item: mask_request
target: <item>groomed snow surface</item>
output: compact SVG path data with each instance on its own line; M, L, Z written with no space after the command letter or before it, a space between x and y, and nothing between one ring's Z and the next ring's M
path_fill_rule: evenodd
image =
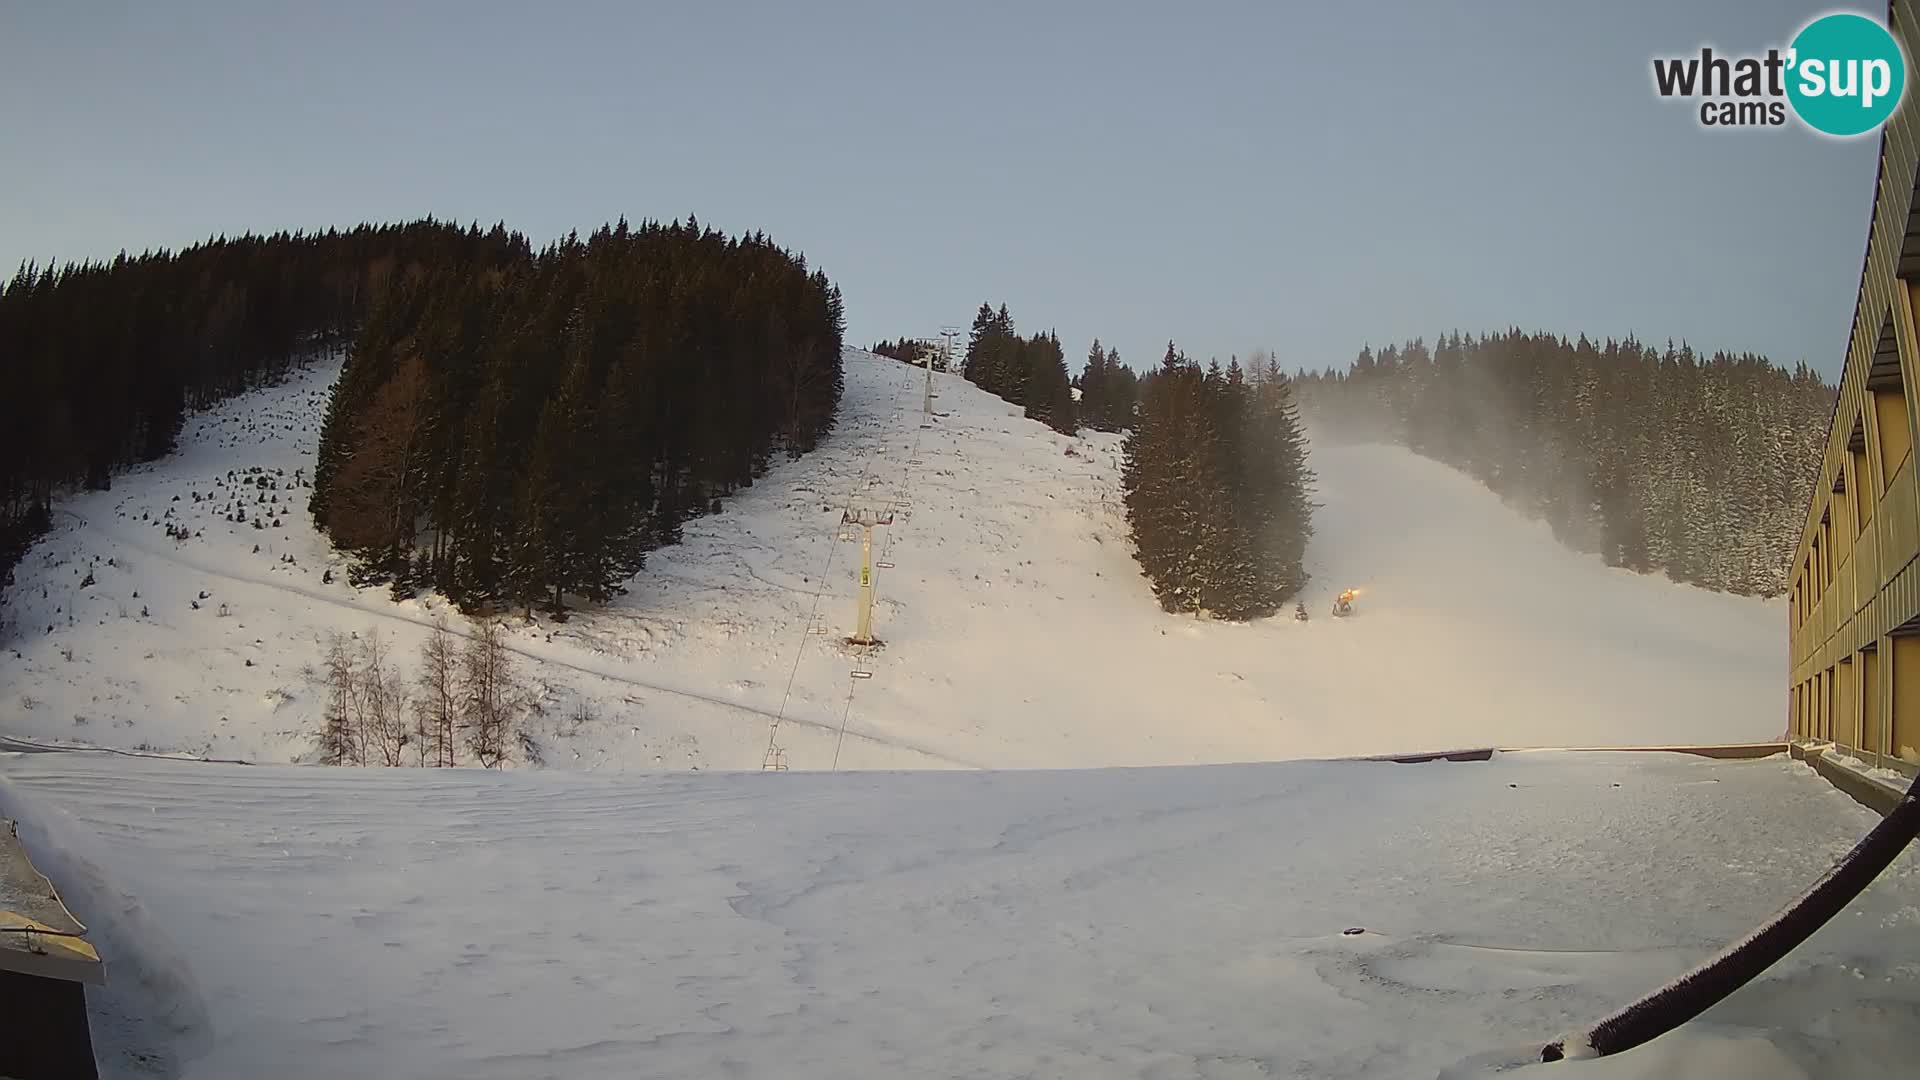
M249 767L80 753L27 754L0 763L0 813L23 817L22 836L102 944L111 983L92 997L108 1075L210 1078L870 1077L1421 1078L1481 1075L1455 1066L1494 1049L1537 1046L1652 989L1757 924L1824 869L1876 820L1797 762L1716 762L1677 755L1536 752L1465 764L1307 763L1059 772L657 775ZM1610 1060L1532 1067L1543 1076L1835 1078L1909 1075L1920 1032L1920 860L1911 852L1803 948L1681 1032Z
M1079 767L1275 760L1479 746L1634 745L1777 738L1783 731L1784 606L1711 593L1612 568L1564 548L1469 477L1395 447L1317 448L1320 493L1306 602L1313 620L1230 625L1162 614L1130 555L1120 497L1118 436L1062 437L953 375L936 375L939 418L923 428L921 371L851 350L839 428L820 449L727 501L723 513L688 524L685 544L658 552L616 605L560 623L512 621L511 638L544 709L529 727L546 764L589 770L758 769L773 732L791 769ZM37 739L280 763L311 758L322 695L308 677L329 631L380 632L410 666L433 618L449 607L433 596L394 605L383 589L356 590L305 512L321 410L338 365L319 363L283 385L246 395L189 421L178 454L59 504L55 532L25 558L10 596L11 635L0 643L0 732ZM853 628L860 545L838 527L847 506L895 513L878 532L874 630L885 646L862 658L841 641ZM1329 618L1331 597L1346 586L1362 589L1354 618Z

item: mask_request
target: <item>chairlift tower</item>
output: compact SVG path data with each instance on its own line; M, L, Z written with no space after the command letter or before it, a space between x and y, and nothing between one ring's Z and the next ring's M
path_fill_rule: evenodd
M941 361L943 369L950 372L954 369L953 357L955 340L960 331L958 327L948 326L942 328L940 335L942 339ZM932 404L932 360L929 356L928 367L925 412L930 419L933 415Z
M933 370L933 349L927 348L924 356L925 366L925 388L923 406L923 415L930 418L932 414L933 386L932 374Z
M893 524L893 512L889 509L884 515L850 509L843 512L842 524L857 525L862 529L862 552L858 599L856 630L849 640L853 645L868 646L875 644L871 631L871 613L873 585L872 543L874 527Z

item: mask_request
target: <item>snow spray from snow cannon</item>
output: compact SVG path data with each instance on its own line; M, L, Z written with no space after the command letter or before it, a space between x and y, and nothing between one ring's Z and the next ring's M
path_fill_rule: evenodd
M1791 952L1861 893L1920 833L1920 776L1895 808L1828 872L1768 922L1682 976L1585 1029L1562 1036L1539 1050L1538 1061L1604 1057L1637 1047L1700 1015Z

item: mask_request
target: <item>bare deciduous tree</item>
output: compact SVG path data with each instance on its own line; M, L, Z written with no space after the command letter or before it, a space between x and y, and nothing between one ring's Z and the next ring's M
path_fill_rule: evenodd
M360 680L357 651L346 634L336 631L328 636L321 673L317 676L325 690L326 701L320 740L321 759L326 765L365 764L364 745L359 741L356 719L360 709L358 699Z
M464 717L468 748L484 767L493 768L504 762L513 739L522 706L521 695L514 685L510 654L499 624L492 620L481 620L461 656L461 695L465 706Z
M415 700L421 763L441 767L450 767L456 764L456 722L460 714L462 685L461 660L454 637L441 617L421 649L422 668L418 680L419 693Z
M359 692L361 740L362 746L370 746L377 752L382 763L390 767L402 765L411 737L407 714L407 697L403 672L391 664L388 651L376 628L365 640Z

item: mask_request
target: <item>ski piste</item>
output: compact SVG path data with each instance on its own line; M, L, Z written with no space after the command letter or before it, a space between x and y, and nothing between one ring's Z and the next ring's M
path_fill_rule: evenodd
M1916 779L1900 802L1829 871L1766 923L1687 973L1585 1029L1561 1036L1539 1050L1543 1062L1608 1056L1639 1046L1700 1015L1792 951L1849 904L1897 858L1920 832L1920 776Z

